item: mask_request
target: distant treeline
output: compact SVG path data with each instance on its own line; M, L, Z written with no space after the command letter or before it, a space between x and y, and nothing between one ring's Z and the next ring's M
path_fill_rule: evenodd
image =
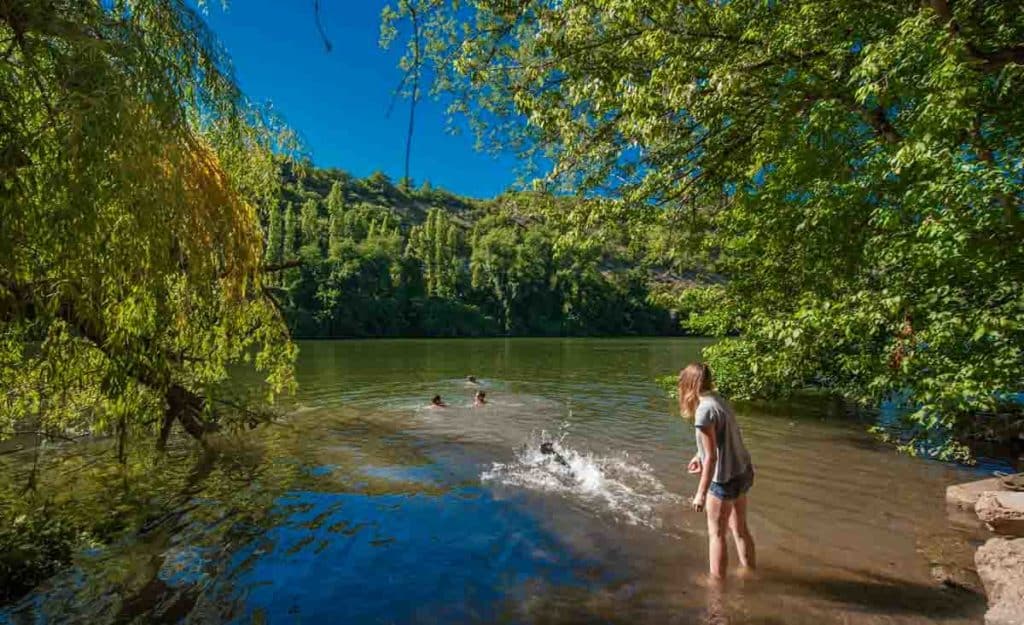
M651 297L651 264L633 247L595 236L582 236L567 224L569 203L582 201L530 193L509 194L487 202L467 199L423 185L418 188L394 184L381 172L358 180L341 171L310 168L300 176L285 164L283 202L267 216L267 258L271 266L301 259L301 264L276 273L270 280L295 337L471 336L655 335L679 333L679 327L670 312Z

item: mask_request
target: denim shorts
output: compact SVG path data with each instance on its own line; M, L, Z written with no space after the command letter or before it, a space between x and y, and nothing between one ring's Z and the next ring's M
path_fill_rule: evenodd
M722 500L734 500L747 493L753 485L754 477L754 471L752 466L746 472L725 482L718 482L712 481L709 487L710 493Z

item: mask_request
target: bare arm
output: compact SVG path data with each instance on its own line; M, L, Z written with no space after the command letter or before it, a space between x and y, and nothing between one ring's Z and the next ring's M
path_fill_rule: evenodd
M691 504L696 511L703 509L709 487L717 465L717 447L716 434L713 425L709 424L697 429L697 436L701 439L701 444L706 453L701 472L698 487Z

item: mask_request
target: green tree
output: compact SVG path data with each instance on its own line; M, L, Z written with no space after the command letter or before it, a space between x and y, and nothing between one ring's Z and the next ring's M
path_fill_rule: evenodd
M284 204L283 209L283 255L286 260L290 259L294 259L297 255L300 244L300 230L298 224L298 219L296 215L292 204L289 202Z
M345 197L343 185L338 181L334 181L329 192L325 199L325 203L328 214L332 216L338 214L343 213L345 209Z
M516 224L501 216L496 215L482 220L475 226L472 238L470 264L472 284L473 288L487 290L496 300L500 308L500 318L506 334L512 333L514 326L514 304L519 296L522 282L519 270L523 265L516 262L522 258L518 253L521 236L520 229Z
M345 199L343 187L339 181L334 181L325 200L328 216L328 257L334 259L340 258L341 248L344 238L344 227Z
M308 165L304 173L305 197L329 207L326 258L318 247L304 244L298 253L303 266L289 269L281 283L285 314L292 332L304 337L351 336L475 336L503 331L515 335L671 333L662 305L671 299L668 289L649 299L650 280L668 237L657 234L666 226L657 221L639 234L621 227L617 207L605 208L603 202L539 193L510 193L491 201L471 201L437 190L427 199L422 194L381 196L367 193L366 187L339 170L320 170ZM281 163L285 198L303 197L289 163ZM473 238L504 227L488 244L494 248L478 247L474 264ZM489 274L480 273L487 252L501 259ZM344 206L345 197L362 200L350 207ZM328 189L322 200L316 193Z
M327 258L336 259L340 257L342 247L346 239L344 235L343 222L343 215L338 213L332 213L329 218L328 256Z
M314 245L319 249L322 245L321 226L319 215L319 202L315 199L310 198L302 206L299 219L303 246Z
M417 259L421 265L424 282L428 295L443 298L453 298L457 291L458 272L462 264L458 258L459 236L458 227L450 219L445 211L432 207L428 212L425 222L421 225L414 226L410 234L406 249L407 256Z
M155 0L108 3L57 3L29 0L0 13L0 38L9 43L0 64L0 130L4 147L0 162L0 370L0 436L8 436L18 423L54 435L73 429L98 434L133 431L165 439L176 421L197 438L232 412L207 400L227 385L229 368L252 358L266 377L271 394L290 386L294 350L280 316L263 289L264 249L259 217L276 202L278 173L270 147L288 138L272 135L259 112L250 108L232 80L219 46L196 13L184 3Z
M372 173L365 181L366 186L371 190L379 194L387 194L395 189L389 176L382 171L378 170Z
M395 20L417 13L417 38L439 90L453 92L483 141L502 141L554 159L547 182L619 195L633 211L634 228L644 226L667 208L688 217L709 257L726 279L724 297L715 298L739 334L707 350L724 389L737 396L778 395L813 384L872 405L896 395L905 397L925 443L930 431L955 432L980 411L1006 409L1005 398L1024 388L1024 242L1022 234L1024 117L1024 13L1016 3L930 1L897 5L874 1L681 3L656 0L529 0L514 7L498 0L476 0L463 4L417 0L386 10L382 38L393 38Z
M269 210L269 218L266 249L265 253L268 263L272 265L280 264L283 260L284 230L283 216L281 207L277 206L272 206Z

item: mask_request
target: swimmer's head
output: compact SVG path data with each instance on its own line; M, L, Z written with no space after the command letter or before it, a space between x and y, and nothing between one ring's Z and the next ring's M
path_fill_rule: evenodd
M466 377L466 381L472 383L477 383L477 378L473 375L467 375Z
M486 393L483 391L477 391L475 394L475 401L481 404L486 403Z
M554 446L552 442L543 442L540 447L541 453L547 455L554 454L555 452Z
M431 404L437 406L444 406L444 404L440 395L435 395L431 400Z

